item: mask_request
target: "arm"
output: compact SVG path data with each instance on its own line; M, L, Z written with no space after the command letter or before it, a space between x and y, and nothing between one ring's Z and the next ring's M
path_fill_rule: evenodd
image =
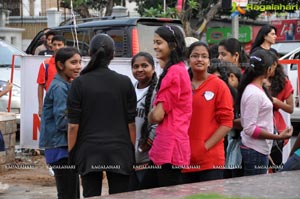
M38 113L40 117L42 114L43 103L44 93L44 86L43 84L39 84L38 87Z
M44 97L44 90L46 82L45 75L46 71L45 73L45 63L44 65L45 60L40 64L37 80L38 88L37 93L38 91L38 113L40 117L42 114L43 103Z
M278 98L273 97L273 102L274 106L278 107L279 108L288 113L292 114L294 109L293 94L289 94L291 95L286 99L286 103L281 101L282 100L276 99Z
M71 151L75 145L76 144L79 128L81 112L81 99L80 84L78 84L78 82L76 78L72 83L68 94L67 103L67 116L69 121L68 124L68 150Z
M213 147L224 138L226 134L230 131L231 128L230 128L226 126L220 126L215 132L205 143L205 147L208 151L209 150Z
M232 127L232 122L234 118L232 96L229 89L228 88L224 83L223 85L223 89L221 86L217 93L216 97L215 114L216 121L218 122L218 127L215 131L205 143L204 147L208 150L212 148L223 139L228 132L229 132Z
M155 106L153 108L150 112L148 116L148 119L149 123L155 124L159 123L163 120L165 115L165 111L161 102L159 103Z
M129 132L131 141L133 145L135 145L136 137L136 127L134 122L132 123L128 123Z
M80 124L75 124L69 123L68 126L68 151L71 151L75 145L76 143L78 133L79 125Z
M67 110L67 100L68 88L65 86L54 84L52 84L51 91L49 89L47 94L51 92L53 95L53 113L56 129L60 132L64 134L66 133L68 129Z
M287 139L291 137L293 132L293 128L288 128L283 131L283 132L278 135L265 131L267 130L260 129L257 131L261 131L257 133L256 136L257 139L267 139L280 140Z
M233 124L233 128L238 130L242 130L243 128L241 124L241 119L239 118L235 119L234 118Z
M273 134L273 132L269 132L266 130L261 128L256 125L260 107L259 104L262 104L261 100L254 95L250 97L244 103L244 111L243 116L244 114L243 122L244 120L243 129L244 133L254 138L255 139L271 139L276 140L287 139L291 137L292 136L293 128L288 128L283 131L280 135Z
M0 97L1 97L10 91L11 91L11 90L13 86L11 82L8 82L5 88L1 93L0 91Z

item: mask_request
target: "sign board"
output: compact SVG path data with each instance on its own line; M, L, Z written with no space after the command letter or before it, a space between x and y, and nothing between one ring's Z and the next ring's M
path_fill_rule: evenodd
M21 67L21 101L20 134L20 148L30 148L34 149L38 148L39 127L40 121L38 114L38 101L37 94L38 84L36 83L39 69L39 67L42 62L46 57L44 56L22 56Z
M272 19L271 24L276 27L277 31L277 37L276 42L285 41L291 41L300 40L300 20L294 19L290 19L292 20L273 20Z
M221 40L229 38L233 37L232 36L232 28L230 27L224 27L222 28L208 28L207 32L206 33L207 43L210 44L218 44ZM242 26L240 27L239 28L239 41L243 43L246 43L251 41L252 37L252 30L251 26Z
M246 7L248 3L248 0L232 0L232 4L233 3L235 2L237 6L238 5L241 7Z
M27 148L36 149L38 148L40 128L40 118L38 115L38 105L37 88L38 90L37 78L40 65L45 58L44 56L31 56L27 55L25 56L21 56L21 117L20 140L20 148ZM131 70L131 58L115 58L109 66L110 69L129 77L133 83L136 81L133 76ZM90 59L89 57L82 57L82 63L83 67L87 65ZM155 60L157 76L161 73L162 69L158 66L158 62L159 61Z

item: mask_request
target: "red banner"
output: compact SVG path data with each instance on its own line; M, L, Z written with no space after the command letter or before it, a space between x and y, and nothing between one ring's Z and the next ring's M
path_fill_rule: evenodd
M277 31L277 37L276 42L283 41L289 41L300 40L300 20L274 20L270 22L272 23L271 24L276 27Z

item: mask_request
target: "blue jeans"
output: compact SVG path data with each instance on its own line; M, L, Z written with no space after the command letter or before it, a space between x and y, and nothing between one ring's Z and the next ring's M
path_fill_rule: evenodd
M265 155L258 152L250 148L244 148L242 145L241 150L241 151L243 162L244 176L248 176L262 174L266 174L268 169L268 155Z
M284 165L282 170L280 171L287 171L296 170L300 170L300 157L294 153L291 157L289 157L287 161Z

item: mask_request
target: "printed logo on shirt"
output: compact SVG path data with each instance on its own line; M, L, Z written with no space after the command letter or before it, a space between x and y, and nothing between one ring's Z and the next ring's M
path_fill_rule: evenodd
M136 109L137 113L137 116L136 117L144 118L145 113L145 109L143 108L138 108Z
M204 98L208 101L212 100L214 96L214 93L211 91L205 91L204 94Z
M135 116L142 118L144 118L145 113L145 109L144 106L145 108L145 103L142 102L139 107L136 108L137 115Z

